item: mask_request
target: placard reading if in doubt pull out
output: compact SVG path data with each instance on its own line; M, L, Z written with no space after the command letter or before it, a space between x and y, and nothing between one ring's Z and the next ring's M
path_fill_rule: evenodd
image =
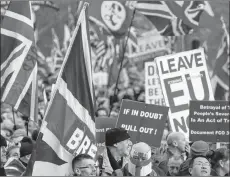
M128 132L131 138L131 141L134 143L141 142L139 141L145 142L151 146L158 147L160 147L160 144L162 137L165 124L168 113L169 108L167 107L149 104L145 104L145 103L127 100L122 100L122 103L116 127L120 127L125 128Z

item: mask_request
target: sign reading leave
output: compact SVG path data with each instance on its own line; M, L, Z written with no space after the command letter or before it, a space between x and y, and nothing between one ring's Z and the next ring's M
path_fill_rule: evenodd
M150 31L150 32L146 34L142 34L143 36L137 38L137 44L132 44L131 42L128 46L128 57L131 61L135 63L143 61L151 60L157 56L159 56L167 54L167 49L165 45L164 38L154 31Z
M202 140L208 142L229 142L229 125L230 109L229 102L225 101L191 101L190 104L190 139L191 141L195 141Z
M122 103L116 127L120 127L125 128L128 132L131 138L131 141L134 143L141 142L139 141L145 142L151 146L158 147L160 147L160 144L162 137L165 124L168 113L168 107L160 106L157 105L147 104L139 102L127 100L122 100Z
M204 51L201 47L200 49L192 50L179 53L175 54L158 57L155 60L157 64L161 84L163 93L165 99L166 105L170 107L169 114L169 118L171 127L174 132L181 132L185 134L188 141L189 138L189 100L214 100L211 84L207 68L205 58Z

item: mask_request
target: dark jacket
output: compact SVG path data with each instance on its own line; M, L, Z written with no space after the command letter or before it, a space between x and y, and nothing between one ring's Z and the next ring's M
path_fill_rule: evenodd
M165 160L161 162L160 162L158 166L166 175L168 171L167 163L169 162L166 160Z
M157 176L166 176L166 173L154 163L153 162L152 168L157 174Z
M176 176L190 176L189 169L189 165L192 158L189 158L181 164L178 175ZM214 176L218 176L214 170L212 168L211 170L211 174L209 175Z
M0 167L0 176L6 176L5 170L4 167Z
M211 169L211 174L209 175L214 176L219 176L215 170ZM229 174L224 175L226 176L230 176Z
M214 176L219 176L216 172L216 171L212 169L211 172L211 174L209 175Z
M116 162L116 161L110 152L108 148L105 148L105 149L102 155L102 160L100 160L99 165L100 167L101 165L101 176L129 176L126 172L125 170L124 172L124 167L127 163L127 159L126 158L122 158L122 161L120 163Z
M176 176L190 176L189 169L189 164L192 158L188 158L187 160L183 162L180 166L178 175Z

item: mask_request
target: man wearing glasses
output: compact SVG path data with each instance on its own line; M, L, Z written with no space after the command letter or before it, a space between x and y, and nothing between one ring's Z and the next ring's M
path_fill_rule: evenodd
M195 158L194 156L190 162L189 167L189 172L191 175L192 176L210 176L211 171L211 167L210 163L206 157L204 156L195 156Z
M72 167L74 174L74 176L96 176L97 174L97 169L98 169L96 165L96 163L92 157L86 154L81 154L77 156L72 160Z

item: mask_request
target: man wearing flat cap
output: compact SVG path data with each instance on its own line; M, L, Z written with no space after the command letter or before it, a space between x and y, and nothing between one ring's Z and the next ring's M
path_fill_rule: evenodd
M130 140L130 137L126 130L122 128L115 128L107 131L105 137L105 143L106 147L102 155L102 176L125 176L124 173L123 169L128 159L132 144Z

